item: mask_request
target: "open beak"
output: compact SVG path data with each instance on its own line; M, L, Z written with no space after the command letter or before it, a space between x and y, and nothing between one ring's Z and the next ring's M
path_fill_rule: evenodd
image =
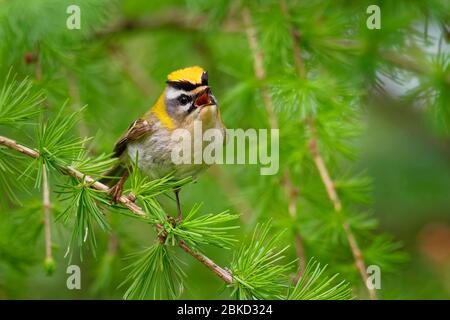
M209 88L206 88L203 92L199 93L197 97L194 102L194 106L198 108L199 108L210 105L214 105L215 103L215 101L211 94L211 92Z

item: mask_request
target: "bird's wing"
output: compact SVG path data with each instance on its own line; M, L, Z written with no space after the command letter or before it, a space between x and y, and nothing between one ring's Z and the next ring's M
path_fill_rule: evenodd
M115 145L113 152L114 152L114 157L120 157L125 150L127 146L128 142L137 140L146 134L152 131L152 126L149 120L143 119L140 118L132 123L129 127L127 131L120 139Z

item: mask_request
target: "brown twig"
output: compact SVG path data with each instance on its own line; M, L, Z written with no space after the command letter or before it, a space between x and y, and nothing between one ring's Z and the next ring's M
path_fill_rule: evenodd
M15 141L11 139L7 138L3 136L0 136L0 144L1 144L11 149L13 149L23 154L33 158L38 158L40 154L36 151L25 146L19 144Z
M315 129L311 119L307 122L309 123L309 128L311 132L311 137L308 142L308 147L320 176L330 200L332 203L336 212L340 212L342 208L341 202L338 196L333 182L329 175L328 170L322 157L318 149L317 144L317 137L315 133Z
M401 54L392 50L390 51L382 51L380 55L385 61L390 63L401 69L407 70L419 75L432 76L434 71L430 64L425 61L421 61L414 57L410 55L406 54ZM446 85L450 87L450 73L446 72L443 79Z
M381 57L386 61L398 67L415 73L421 75L425 75L430 76L433 71L426 63L418 61L413 57L406 55L400 54L394 51L381 51ZM444 78L444 82L445 82L447 86L450 86L450 73L447 72Z
M109 254L113 256L116 255L117 252L119 247L119 239L116 233L112 232L111 232L109 236L108 243L108 250Z
M305 77L305 70L304 63L303 59L301 55L301 49L298 44L300 41L300 34L294 27L290 22L289 25L289 32L291 36L292 40L292 46L294 62L298 73L300 77ZM287 20L290 20L290 16L288 7L285 0L279 0L280 9L282 13Z
M335 188L333 180L331 179L327 168L317 146L317 136L313 121L312 119L308 119L307 124L309 127L311 133L311 137L308 142L308 147L325 188L328 196L333 205L335 212L340 213L342 209L342 205ZM365 286L366 286L371 299L376 299L376 294L375 290L367 287L367 276L365 263L362 254L348 222L343 219L342 225L355 261L355 265L360 274ZM299 33L294 28L292 24L290 24L289 29L292 39L292 48L296 67L299 77L304 77L306 76L303 59L301 55L300 40ZM284 16L289 20L289 10L285 0L279 0L281 10Z
M191 248L183 241L179 241L178 244L182 249L208 268L228 284L232 284L232 276L230 272L220 267L207 257L206 256ZM69 166L63 168L64 173L80 180L83 180L94 189L107 192L109 191L109 187L104 184L94 180L93 178L80 172ZM35 159L39 158L40 156L39 152L22 145L13 140L3 136L0 136L0 144L8 147L19 152ZM145 212L138 206L125 196L121 196L118 202L123 205L135 214L142 217L146 216Z
M314 133L315 130L311 121L310 123L310 129L312 133L312 136L308 144L309 149L326 190L329 198L333 205L336 213L341 213L342 205L340 200L337 194L333 180L331 179L327 168L317 146L317 139ZM362 253L359 247L349 224L348 221L343 220L342 223L343 228L352 253L355 260L355 264L360 275L363 281L366 286L371 299L375 300L377 297L375 289L367 287L368 275L367 277L366 267Z
M266 77L263 53L258 44L257 34L248 8L243 8L241 12L245 27L248 43L253 56L254 68L255 75L258 80L263 81ZM288 211L292 218L295 219L297 215L297 205L298 191L293 184L289 171L286 171L283 181L284 191L288 200ZM278 128L278 119L273 108L273 102L266 86L261 86L260 89L265 109L269 119L270 126L275 129ZM305 262L306 262L304 250L303 240L297 229L294 234L296 253L299 260L299 272L297 278L299 278L303 273L305 269Z
M202 30L202 23L207 17L199 15L195 17L187 18L185 12L172 12L162 16L137 19L123 19L112 25L100 30L94 32L92 39L99 39L117 34L136 31L149 31L169 29L174 29L188 33L197 32ZM380 54L384 60L401 68L407 70L420 74L430 74L432 70L422 63L407 55L391 51L381 51ZM360 50L364 48L361 42L348 39L331 39L327 41L334 45L339 45L344 48ZM239 25L233 25L231 20L230 23L224 25L220 31L230 33L238 33L240 30ZM298 60L301 56L300 51L295 52L294 61L297 69L302 69L305 65ZM300 37L300 33L290 26L289 31L292 37L296 42ZM285 0L281 0L280 5L282 12L287 12L289 17L288 8ZM447 85L450 85L450 74L447 73L444 80ZM447 28L444 32L448 39L449 32ZM293 47L294 52L301 47ZM305 74L303 69L300 73Z
M135 85L139 90L145 97L149 97L151 92L150 89L156 87L156 86L145 73L141 67L135 64L135 63L126 53L123 49L114 44L108 45L108 50L119 64L122 69Z
M72 99L71 107L74 112L78 112L81 108L80 92L79 91L77 80L72 72L67 72L67 76L69 95ZM81 119L77 123L77 129L80 137L89 137L90 135L89 129L82 114Z
M251 15L248 8L242 8L242 17L244 22L247 39L249 46L253 56L254 70L256 78L261 81L265 80L266 76L264 65L264 60L263 53L258 44L257 33L253 23ZM273 102L266 86L261 86L260 89L263 102L266 111L269 119L270 126L275 129L278 128L278 120L273 107Z
M391 64L398 68L400 68L414 73L420 75L424 75L428 76L432 74L433 71L429 64L424 61L419 60L408 52L414 50L410 48L406 48L404 52L400 52L392 50L380 50L379 53L380 57L386 62ZM354 50L358 52L363 52L365 49L363 44L355 40L347 39L331 39L326 41L332 46L337 47L341 50ZM450 86L450 73L447 73L444 78L444 80L447 86Z
M397 52L393 51L385 51L381 53L382 58L388 62L397 66L403 69L411 71L420 74L426 74L427 72L427 67L422 64L416 63L418 62L408 56L400 55Z
M307 121L311 132L311 137L309 141L308 146L314 162L327 192L329 198L333 205L334 209L337 214L341 214L342 206L339 196L337 194L334 183L330 176L327 168L317 146L317 139L314 125L312 121ZM375 289L367 286L368 275L367 274L365 261L361 251L349 224L347 220L342 220L342 226L355 261L355 265L372 300L377 300L377 295Z
M297 186L296 188L291 179L288 171L285 171L283 178L283 185L285 188L286 193L288 197L288 211L293 220L295 220L297 216L297 200L299 192ZM299 257L299 272L296 277L296 281L298 281L300 277L306 269L305 252L304 253L303 239L298 229L294 234L296 255ZM301 260L300 257L304 257Z
M139 18L123 18L111 25L97 31L93 33L91 40L100 39L107 37L133 32L145 32L163 30L175 30L188 33L203 32L205 21L208 21L208 16L203 14L193 15L188 15L185 10L176 10L172 9L170 12L164 13L157 16L150 16ZM221 32L232 33L239 33L240 31L239 25L230 20L225 22L221 27Z
M114 24L97 31L94 34L94 38L103 38L103 37L135 31L149 31L167 29L174 29L188 32L197 31L201 22L201 21L198 17L188 19L185 14L173 12L163 16L142 18L138 19L129 19L125 18L119 21Z
M51 223L50 215L51 215L50 191L47 172L45 165L43 163L42 174L43 210L44 214L44 218L43 222L44 226L45 250L46 254L46 261L50 261L53 260L52 251Z
M215 263L210 259L204 255L199 253L200 252L195 251L191 248L183 241L179 241L179 246L186 252L195 258L207 267L223 280L225 282L228 284L232 284L233 280L232 276L230 272L222 268Z
M53 260L52 251L52 244L51 221L51 211L50 190L47 171L44 163L42 166L42 189L43 211L44 238L45 242L45 259L48 263ZM40 47L38 42L37 47L36 61L34 61L35 65L35 77L37 81L42 81L42 67L39 55L39 49ZM47 117L48 105L47 101L44 101L45 112L44 116Z

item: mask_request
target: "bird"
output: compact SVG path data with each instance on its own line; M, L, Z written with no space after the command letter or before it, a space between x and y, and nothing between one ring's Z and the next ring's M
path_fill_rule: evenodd
M119 159L118 163L106 173L101 181L111 186L109 190L112 200L117 203L122 195L124 185L132 169L132 163L136 162L138 169L145 175L152 179L162 178L169 174L173 174L173 179L177 181L190 177L194 179L208 168L208 164L195 162L177 164L172 161L171 154L177 143L171 138L171 134L177 129L185 129L192 134L195 121L201 121L203 131L212 128L219 129L222 134L223 142L225 144L225 126L222 120L216 98L213 94L208 83L208 72L198 65L176 70L168 74L165 88L153 106L143 115L133 122L117 142L114 147L112 156ZM178 220L182 220L182 213L179 194L181 188L177 186L174 190L177 208ZM114 185L110 185L112 181L117 181Z

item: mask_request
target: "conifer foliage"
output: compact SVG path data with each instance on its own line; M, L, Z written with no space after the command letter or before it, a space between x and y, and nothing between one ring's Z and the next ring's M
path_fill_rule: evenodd
M394 271L406 258L399 243L377 229L377 221L371 214L371 177L355 165L361 153L357 139L366 128L367 104L375 97L385 97L384 77L402 84L416 78L418 84L400 99L416 102L433 130L446 137L449 133L449 56L441 44L432 55L426 50L428 34L419 31L422 22L443 26L450 12L447 1L430 1L428 5L407 1L389 1L379 5L382 15L381 30L369 30L366 24L369 2L260 0L118 1L17 0L0 2L0 295L23 297L18 289L33 286L43 269L49 274L39 283L53 287L52 296L78 297L65 287L66 266L79 264L85 286L81 294L91 297L137 299L164 298L309 299L378 299L381 293L369 285L368 265L377 265L384 272ZM119 203L113 205L106 186L99 181L116 160L109 153L120 134L154 102L162 89L168 72L197 63L207 69L227 127L280 129L280 169L276 175L262 176L254 165L216 166L195 183L189 179L175 183L170 175L153 181L134 168ZM68 6L78 4L81 14L81 29L67 28ZM172 189L182 183L183 220L177 221ZM437 43L445 41L446 26Z

